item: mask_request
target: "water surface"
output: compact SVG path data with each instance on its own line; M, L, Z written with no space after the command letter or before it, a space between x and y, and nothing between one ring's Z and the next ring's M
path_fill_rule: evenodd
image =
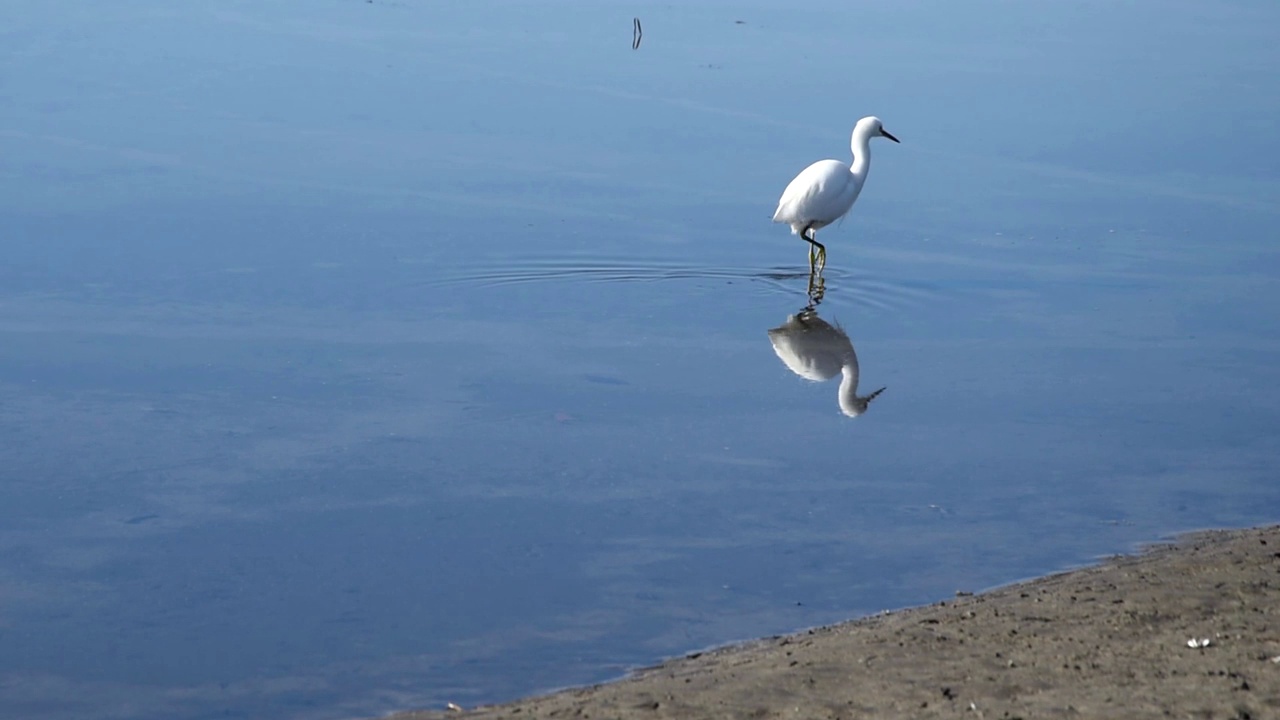
M755 3L689 8L650 3L481 3L447 9L419 2L227 2L203 9L139 1L13 10L3 32L0 158L0 716L48 718L355 717L411 706L467 705L611 677L675 653L937 599L1087 562L1178 531L1276 521L1280 370L1277 135L1279 54L1268 32L1280 19L1274 3L897 4ZM846 156L852 123L874 112L904 144L874 143L872 176L852 216L821 235L831 249L818 316L843 332L858 359L860 393L888 387L857 419L841 414L837 384L799 378L775 353L769 333L810 304L804 244L768 220L784 183L811 160ZM646 32L632 51L632 16Z

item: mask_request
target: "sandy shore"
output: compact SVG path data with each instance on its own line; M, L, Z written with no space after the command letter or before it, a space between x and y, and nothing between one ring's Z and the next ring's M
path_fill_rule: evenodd
M684 718L973 718L1149 718L1248 719L1280 718L1280 526L1258 529L1201 533L1096 566L917 608L678 658L620 681L466 711L421 711L394 715L395 720L439 718Z

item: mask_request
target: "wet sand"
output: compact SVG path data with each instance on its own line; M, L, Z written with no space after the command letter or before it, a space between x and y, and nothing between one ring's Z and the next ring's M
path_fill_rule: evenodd
M1249 719L1280 718L1280 527L1200 533L1094 566L934 604L677 658L619 681L465 711L420 711L394 715L395 720L452 718L616 718L621 720L672 718L975 718L1146 718ZM1190 640L1208 640L1206 647L1189 647Z

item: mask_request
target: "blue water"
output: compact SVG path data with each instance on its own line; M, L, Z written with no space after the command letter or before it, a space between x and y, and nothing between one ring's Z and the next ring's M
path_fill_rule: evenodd
M466 705L606 679L675 653L938 599L1088 562L1184 530L1280 520L1280 320L1280 135L1279 6L1272 2L904 3L711 4L229 0L204 6L135 1L12 5L0 29L0 717L40 718L349 718L450 701ZM875 142L871 178L849 219L821 232L830 254L817 314L858 357L860 395L887 386L859 418L841 414L837 384L799 378L775 352L768 333L810 305L805 244L768 220L784 184L811 160L846 157L852 123L872 113L903 143ZM641 47L632 50L632 17L643 21Z

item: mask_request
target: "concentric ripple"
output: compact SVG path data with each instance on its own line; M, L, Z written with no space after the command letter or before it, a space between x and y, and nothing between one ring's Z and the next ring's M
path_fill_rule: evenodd
M665 261L622 259L556 259L539 258L520 260L498 266L446 269L428 283L432 285L484 288L543 283L585 283L589 284L654 283L682 281L728 283L740 282L749 283L766 293L783 296L803 295L808 291L810 275L805 267L706 266ZM939 296L938 290L923 283L912 283L828 267L823 273L824 303L835 305L851 305L883 311L897 311L926 304Z

